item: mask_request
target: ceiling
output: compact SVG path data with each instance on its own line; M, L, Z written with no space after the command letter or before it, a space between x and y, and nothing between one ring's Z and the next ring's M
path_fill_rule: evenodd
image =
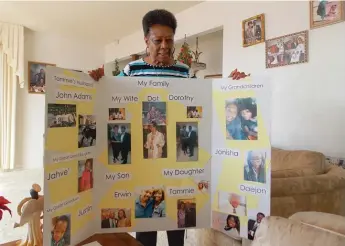
M141 29L141 21L144 14L152 9L163 8L175 13L175 14L201 2L202 1L135 1L93 2L0 2L0 21L5 22L22 25L34 31L41 32L51 32L58 33L65 36L71 36L105 44L113 42L138 30Z

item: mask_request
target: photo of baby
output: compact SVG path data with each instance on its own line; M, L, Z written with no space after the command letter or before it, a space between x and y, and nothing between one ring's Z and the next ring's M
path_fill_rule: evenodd
M249 181L261 183L266 183L266 168L265 162L266 164L266 152L262 151L248 151L246 160L244 164L244 180Z
M125 108L109 108L109 121L124 120L126 120Z
M167 150L166 125L158 125L154 122L151 123L151 124L143 126L143 142L144 140L143 146L144 150L143 151L144 159L154 159L167 158Z
M47 113L48 126L49 128L68 127L75 127L76 125L76 105L70 104L48 104L48 115Z
M78 115L79 129L79 134L78 132L79 137L78 142L78 148L90 147L96 145L96 117L93 115Z
M85 160L79 160L78 163L78 192L82 192L93 188L93 159L87 159Z
M226 129L226 139L231 140L257 140L258 138L257 108L256 100L253 98L238 98L233 100L229 100L225 102L225 107Z
M166 102L142 102L142 124L144 125L151 124L154 122L158 125L166 125Z
M179 199L177 202L177 222L178 228L186 228L195 227L196 225L196 199L192 198L190 199Z
M51 245L58 246L69 246L71 242L71 224L70 215L61 215L63 216L59 216L52 218L51 242Z
M247 212L246 209L247 205L245 196L241 196L237 194L220 191L218 193L218 208L220 212L228 214L232 214L240 216L246 216Z
M131 227L131 209L125 208L118 208L110 209L112 208L108 208L106 209L102 209L101 212L101 228L103 229L112 228L116 228Z
M145 187L137 189L136 194L137 194L137 198L135 201L135 218L139 219L142 218L159 218L166 217L166 211L165 194L164 187L148 187L146 188Z
M200 106L187 106L187 118L202 118L202 107Z

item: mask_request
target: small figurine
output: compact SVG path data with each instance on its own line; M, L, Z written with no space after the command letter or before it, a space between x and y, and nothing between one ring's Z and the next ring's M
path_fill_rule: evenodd
M41 222L43 215L42 215L44 207L44 197L39 194L41 187L37 184L33 184L30 193L31 197L27 197L22 200L17 207L17 212L20 217L20 223L15 223L14 228L20 227L28 223L28 229L27 238L17 243L17 246L43 246L43 233L42 229L43 225Z

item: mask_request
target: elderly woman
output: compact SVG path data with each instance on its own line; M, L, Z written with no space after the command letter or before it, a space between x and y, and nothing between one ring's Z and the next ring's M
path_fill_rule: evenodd
M144 39L146 46L146 56L138 60L130 62L125 67L118 76L158 77L188 78L192 77L190 73L190 68L186 65L174 59L174 53L175 49L174 44L174 37L177 26L177 22L175 16L167 10L157 9L148 12L143 18L142 21ZM157 231L151 232L137 232L136 235L137 240L145 246L152 246L156 245L157 239ZM183 246L185 230L167 231L169 246ZM97 81L104 75L104 68L100 68L90 72L90 76ZM240 79L236 73L231 77L234 79Z

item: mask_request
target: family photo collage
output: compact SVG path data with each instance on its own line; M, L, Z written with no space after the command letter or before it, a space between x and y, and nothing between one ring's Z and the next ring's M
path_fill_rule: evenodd
M164 81L168 88L164 88L164 83L148 81L153 86L144 89L135 79L104 78L97 86L89 78L78 72L66 73L64 69L50 66L47 70L45 156L45 191L51 193L45 204L45 210L51 212L45 218L45 229L51 231L50 237L43 238L50 243L63 241L65 245L71 245L85 239L86 231L90 234L90 230L95 233L193 228L213 228L235 237L244 237L252 239L262 218L269 215L269 168L270 152L264 151L267 146L267 133L257 119L265 116L259 114L266 105L257 106L265 93L247 93L249 96L236 95L236 91L260 91L260 85L254 85L247 88L232 88L230 93L222 88L222 82L216 83L208 81L199 92L195 92L195 82L204 83L205 80L187 82L183 84L173 78ZM232 165L240 179L232 180L224 179L222 174ZM218 92L223 94L222 99L213 103L215 83ZM251 150L241 143L265 141L264 145L256 144ZM69 192L54 194L57 187L66 188ZM257 194L253 195L248 189L257 185ZM72 143L61 143L61 139L73 139ZM211 169L220 179L211 177ZM215 205L211 200L211 193L217 201ZM253 207L253 203L262 205L257 208ZM56 232L64 232L55 238ZM237 166L241 161L241 171ZM260 190L266 194L260 196ZM214 138L220 140L215 144Z

